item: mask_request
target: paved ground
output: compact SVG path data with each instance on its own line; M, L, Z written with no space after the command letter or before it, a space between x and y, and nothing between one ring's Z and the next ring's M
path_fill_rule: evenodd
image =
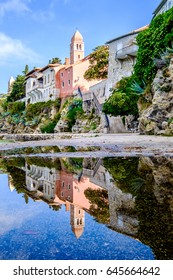
M125 133L125 134L70 134L58 134L52 135L51 139L30 141L21 141L8 142L0 141L0 151L12 149L28 147L45 146L62 146L60 147L73 146L79 151L79 156L87 152L87 155L105 156L128 155L134 156L143 155L147 156L152 155L160 155L173 156L173 137L143 135L133 133L129 134ZM100 147L98 148L92 148L94 147ZM75 153L76 157L78 155ZM13 138L13 135L10 137Z

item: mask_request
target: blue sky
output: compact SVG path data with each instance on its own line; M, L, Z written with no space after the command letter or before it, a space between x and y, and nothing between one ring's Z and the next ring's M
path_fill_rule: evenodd
M116 37L148 24L151 20L153 12L161 1L159 0L125 0L121 1L117 0L86 0L84 1L78 0L8 0L0 0L0 93L7 91L7 84L10 76L16 77L19 74L21 74L27 63L30 70L35 66L41 67L47 65L49 61L52 57L59 57L64 62L65 57L69 57L69 46L71 38L76 30L76 28L80 31L84 38L85 44L85 55L88 55L97 46L105 44L105 42Z

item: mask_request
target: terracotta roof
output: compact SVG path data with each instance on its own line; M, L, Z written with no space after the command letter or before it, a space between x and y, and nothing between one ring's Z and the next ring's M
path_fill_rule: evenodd
M83 227L79 227L81 228L73 228L72 230L75 235L77 239L80 238L80 237L83 233L83 229L84 231Z
M55 64L49 64L39 70L39 72L43 72L45 70L49 68L53 68L58 67L63 65L57 63Z
M29 71L26 75L26 77L31 75L32 73L37 72L42 68L34 68L33 70Z
M29 74L31 75L27 75L25 78L26 81L28 78L36 78L38 77L34 74Z

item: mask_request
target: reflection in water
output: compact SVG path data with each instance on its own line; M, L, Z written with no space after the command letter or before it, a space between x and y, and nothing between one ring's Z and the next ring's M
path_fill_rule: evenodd
M150 158L146 157L136 158L108 158L102 159L82 158L55 158L33 157L27 157L25 158L4 158L0 160L0 166L3 173L8 174L9 189L12 191L16 190L19 195L20 193L28 206L30 201L38 202L43 200L58 216L61 215L61 224L58 226L63 229L61 235L66 238L65 243L69 239L68 247L72 246L70 239L71 237L64 232L63 223L68 221L71 230L77 239L72 244L76 246L82 245L74 255L74 247L71 253L64 255L61 253L60 258L65 259L148 259L152 259L153 257L147 246L151 247L156 259L173 259L172 245L173 237L173 160L170 158ZM23 229L23 235L39 236L40 230ZM107 238L110 235L108 243L100 241L101 235L105 229ZM134 242L132 246L134 253L130 253L130 247L126 244L127 240ZM118 241L117 232L123 239L124 244L114 243ZM39 215L39 204L34 205L33 211ZM44 257L46 258L59 258L55 252L55 254ZM93 221L90 220L92 216L96 222L93 228ZM84 257L84 247L88 246L87 251ZM5 229L5 223L3 224L1 216L0 222ZM52 231L49 243L55 233ZM89 253L91 246L95 253ZM143 246L140 253L139 248L134 246ZM9 258L11 257L2 255L0 258ZM91 228L89 236L87 236L89 227ZM43 252L39 259L44 259ZM43 223L42 219L36 223ZM140 243L134 239L139 239L142 243ZM110 241L111 247L103 244L109 244ZM5 231L1 231L2 237ZM27 258L23 254L21 258ZM134 238L126 239L128 236ZM116 247L118 248L119 254L118 255ZM10 258L19 258L19 256L13 257ZM37 258L31 255L30 258ZM95 232L96 227L99 232ZM68 245L63 245L65 249ZM11 229L8 225L8 231ZM69 213L69 217L65 213ZM22 221L18 226L21 226Z

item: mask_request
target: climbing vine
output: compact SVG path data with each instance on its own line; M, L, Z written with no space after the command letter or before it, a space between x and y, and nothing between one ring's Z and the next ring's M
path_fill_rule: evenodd
M107 114L110 114L114 116L120 115L122 116L131 114L137 116L138 114L138 106L137 106L140 95L145 94L147 88L149 88L156 74L157 70L156 64L156 60L161 58L165 60L165 63L167 63L167 55L166 53L168 49L173 47L173 8L163 14L159 15L152 20L148 28L138 34L137 38L137 43L139 47L137 55L137 59L132 76L128 78L124 78L119 82L117 83L116 87L112 89L112 94L105 103L103 107L103 111Z
M139 47L137 55L137 61L134 67L133 79L140 83L144 80L147 84L148 83L152 82L156 74L157 69L155 65L155 59L161 57L165 52L167 48L171 48L173 41L173 8L166 12L155 17L151 22L149 28L139 33L137 37L137 43Z

